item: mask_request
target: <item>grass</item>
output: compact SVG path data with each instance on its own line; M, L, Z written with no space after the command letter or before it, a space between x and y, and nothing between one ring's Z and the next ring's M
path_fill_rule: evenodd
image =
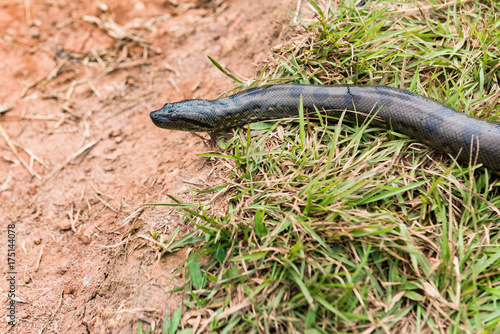
M196 310L203 316L195 328L183 317L180 332L261 333L272 332L307 333L500 333L500 180L480 167L458 164L450 157L436 152L397 133L372 127L369 123L355 124L319 115L315 122L301 116L298 122L287 121L260 123L251 126L261 132L256 138L251 136L250 128L236 131L231 139L221 140L222 154L204 154L230 166L227 185L210 190L219 194L217 203L169 203L185 213L185 224L197 229L189 232L179 226L173 235L164 238L163 254L191 244L196 248L185 262L185 286L176 290L185 290L184 310ZM294 35L282 49L276 51L277 59L262 71L255 84L295 82L318 84L327 83L381 84L405 89L445 102L450 106L481 118L498 121L500 114L498 99L500 66L500 11L494 2L450 2L436 10L437 0L405 5L406 15L398 2L354 10L349 2L335 9L311 1L318 13L318 20L295 27Z

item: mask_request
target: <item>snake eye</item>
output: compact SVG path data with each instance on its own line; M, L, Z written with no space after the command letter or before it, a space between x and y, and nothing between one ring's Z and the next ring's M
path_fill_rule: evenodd
M174 121L177 120L178 116L175 112L170 114L170 119Z

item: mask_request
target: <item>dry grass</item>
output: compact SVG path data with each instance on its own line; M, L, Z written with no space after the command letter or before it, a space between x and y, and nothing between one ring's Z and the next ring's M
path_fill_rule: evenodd
M104 91L96 86L96 81L114 72L148 64L148 52L156 52L140 37L153 29L153 23L164 18L156 17L144 22L138 26L136 30L130 30L114 22L107 6L100 3L98 16L86 16L85 20L97 25L103 32L117 41L110 46L100 49L92 49L85 53L57 48L56 53L56 65L44 76L27 85L21 95L25 100L36 99L52 99L56 101L60 111L56 113L43 115L38 114L34 115L23 112L20 116L4 116L4 119L24 120L29 122L46 121L53 121L54 125L50 134L56 133L63 123L72 127L63 132L82 132L81 148L72 155L67 157L63 163L53 168L20 143L13 141L5 129L0 124L0 135L19 162L26 168L31 175L45 182L64 168L69 163L77 157L86 155L99 142L101 138L90 138L90 126L92 111L85 108L75 108L72 98L76 88L81 86L87 89L90 94L95 94L104 106L116 103L130 84L126 80L110 91ZM9 106L0 106L0 114L6 113L12 108ZM19 150L24 151L29 158L29 162L21 155ZM46 173L36 172L40 165ZM143 101L135 99L132 104L137 104ZM145 96L144 101L152 97ZM117 108L120 112L125 109Z

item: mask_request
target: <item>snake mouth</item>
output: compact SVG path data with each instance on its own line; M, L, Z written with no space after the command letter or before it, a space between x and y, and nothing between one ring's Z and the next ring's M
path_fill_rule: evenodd
M150 117L154 124L158 127L163 128L167 127L170 122L171 124L171 122L168 116L165 115L165 113L162 113L160 108L160 110L156 110L151 112L150 115Z
M150 117L154 124L158 127L166 129L179 130L197 132L210 131L214 129L214 126L208 123L195 119L188 118L184 116L177 113L165 112L163 108L158 110L150 112Z

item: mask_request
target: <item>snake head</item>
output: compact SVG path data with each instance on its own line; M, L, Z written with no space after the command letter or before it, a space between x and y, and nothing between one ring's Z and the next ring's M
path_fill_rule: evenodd
M161 128L176 130L196 132L210 132L214 131L215 126L210 123L213 111L212 101L204 100L184 100L184 101L173 103L167 103L160 109L151 112L150 117L155 125Z

